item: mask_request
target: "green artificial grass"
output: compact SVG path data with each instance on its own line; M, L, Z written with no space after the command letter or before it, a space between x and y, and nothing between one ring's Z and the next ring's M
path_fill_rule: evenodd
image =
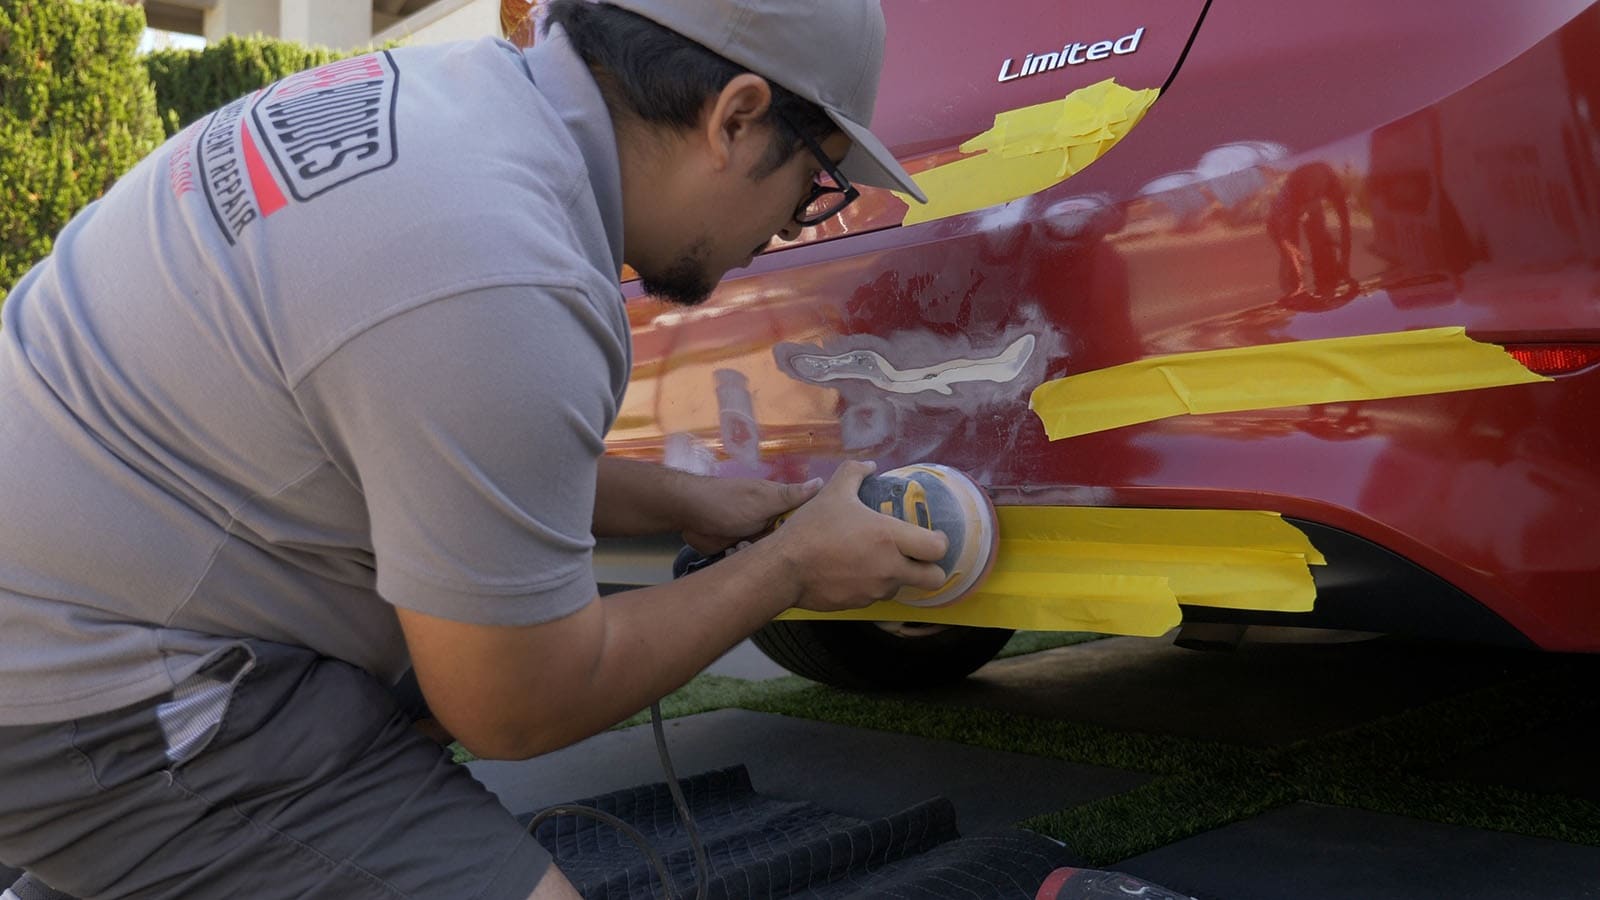
M1025 821L1021 825L1064 842L1092 865L1107 865L1296 801L1340 805L1434 821L1600 846L1600 804L1585 799L1537 794L1501 786L1430 779L1419 773L1471 750L1506 740L1532 729L1595 710L1595 691L1561 667L1556 671L1460 695L1325 736L1267 750L1171 736L1149 735L994 711L905 701L882 695L849 694L824 688L751 690L736 704L742 708L967 744L1084 764L1151 773L1153 779L1130 791Z
M674 718L725 708L746 708L760 697L793 692L816 687L813 683L797 676L788 676L761 682L703 673L661 701L663 718ZM997 655L997 659L1017 656L1100 639L1106 635L1083 632L1023 632L1015 633ZM650 722L649 709L639 712L617 724L613 729L627 728ZM450 748L455 761L459 763L471 762L476 758L460 744L452 744Z
M662 700L661 705L664 718L671 718L724 708L737 707L748 708L747 704L757 702L756 698L792 693L817 685L797 676L787 676L760 682L753 682L725 676L702 674ZM1081 632L1017 632L995 657L1006 658L1100 639L1106 635ZM649 711L645 710L619 723L616 728L632 727L649 721Z
M1067 844L1090 865L1104 866L1294 802L1336 805L1445 823L1600 846L1600 804L1583 798L1538 794L1505 786L1428 778L1424 773L1462 755L1567 721L1583 721L1600 709L1600 688L1593 668L1557 663L1538 673L1444 699L1312 739L1266 748L1120 730L1089 724L909 699L894 695L844 692L790 676L760 682L702 674L661 703L667 719L723 708L739 708L1149 774L1149 780L1131 790L1018 823ZM1022 633L1000 655L1018 655L1095 639L1098 635ZM642 712L616 727L648 723L648 712Z

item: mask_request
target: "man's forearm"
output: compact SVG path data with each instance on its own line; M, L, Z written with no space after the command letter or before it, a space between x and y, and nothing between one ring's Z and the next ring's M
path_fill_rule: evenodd
M598 658L584 687L570 696L586 698L549 713L523 752L542 753L567 745L605 729L677 689L751 633L793 604L798 592L781 555L751 548L687 578L601 598L606 624Z
M683 684L729 648L796 601L800 592L795 563L775 542L732 555L715 566L677 581L601 598L568 617L542 625L518 628L472 625L433 618L403 609L398 610L425 693L441 722L471 751L485 758L525 758L562 747L603 730Z
M592 531L598 537L618 537L672 533L689 527L683 516L692 490L691 483L700 477L652 463L602 456L598 462L595 504Z

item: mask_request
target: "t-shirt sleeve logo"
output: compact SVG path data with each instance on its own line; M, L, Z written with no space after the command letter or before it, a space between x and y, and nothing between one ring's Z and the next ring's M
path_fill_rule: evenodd
M251 109L255 130L292 197L304 202L357 178L392 165L398 158L394 121L399 72L390 53L385 51L333 63L291 76L265 89Z
M269 217L289 204L285 189L297 201L304 202L358 177L391 166L398 158L395 130L395 98L400 73L388 51L342 61L300 73L237 100L190 126L172 142L168 163L170 188L177 199L194 191L197 181L211 214L230 246L252 222Z

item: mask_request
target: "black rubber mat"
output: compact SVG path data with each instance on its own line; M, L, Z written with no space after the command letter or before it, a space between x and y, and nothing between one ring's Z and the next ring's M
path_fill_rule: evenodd
M1052 869L1076 862L1065 848L1041 836L1018 830L962 838L957 831L953 805L943 798L930 800L883 819L864 820L834 813L810 803L776 799L756 793L744 766L736 766L684 779L681 784L708 856L711 877L709 899L866 897L983 900L1031 900ZM657 875L631 840L610 826L585 817L566 815L541 823L534 834L587 900L664 897ZM694 897L694 855L664 782L576 801L619 817L641 831L661 855L672 876L677 897Z

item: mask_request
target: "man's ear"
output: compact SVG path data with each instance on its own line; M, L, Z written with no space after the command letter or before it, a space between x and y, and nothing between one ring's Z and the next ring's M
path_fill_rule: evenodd
M771 86L763 77L745 72L730 80L716 96L708 101L700 123L701 138L705 141L714 170L720 171L734 164L741 154L750 152L746 148L764 148L765 144L750 143L756 138L766 139L757 125L767 114L772 100Z

